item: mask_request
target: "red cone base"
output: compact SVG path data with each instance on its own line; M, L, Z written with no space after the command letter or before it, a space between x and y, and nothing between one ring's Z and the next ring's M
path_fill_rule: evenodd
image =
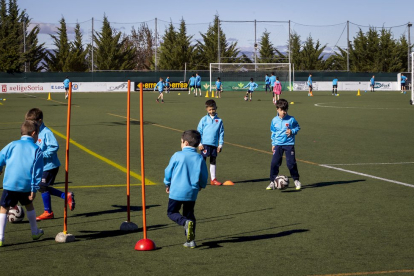
M135 246L135 250L140 251L148 251L155 250L156 248L155 244L152 240L148 239L142 239L138 241Z

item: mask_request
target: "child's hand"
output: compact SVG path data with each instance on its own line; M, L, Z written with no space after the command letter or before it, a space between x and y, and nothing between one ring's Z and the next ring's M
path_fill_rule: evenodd
M169 194L170 190L170 188L168 186L166 189L166 193Z
M272 146L272 153L275 153L275 146Z
M36 193L32 192L31 191L31 195L27 198L29 198L29 200L33 201L35 199L36 195Z
M203 190L201 189L203 188L199 187L199 191Z
M204 149L203 145L201 144L200 143L199 148L200 151Z
M289 137L292 133L291 129L287 129L286 132L287 136Z
M220 153L222 150L222 146L220 146L217 148L217 152Z

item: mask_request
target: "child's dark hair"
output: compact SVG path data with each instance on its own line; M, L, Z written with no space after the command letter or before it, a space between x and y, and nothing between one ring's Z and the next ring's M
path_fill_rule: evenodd
M275 75L273 71L271 74L274 75Z
M276 77L276 80L279 80L279 77Z
M253 78L250 78L250 81L253 82Z
M41 118L43 121L43 112L38 108L32 108L27 112L25 116L25 120L30 120L39 121Z
M207 108L210 107L214 107L216 108L217 106L215 101L213 100L207 100L205 104L206 109Z
M192 74L192 78L193 77L196 75Z
M39 133L39 126L37 122L33 120L25 120L23 124L21 126L21 135L27 135L31 136L33 132Z
M198 131L194 130L188 130L184 131L181 138L182 138L183 142L188 142L190 147L198 147L201 141L201 135Z
M288 103L285 99L280 99L278 100L277 100L276 104L276 108L279 109L283 110L284 111L288 111L289 104Z
M219 76L218 78L216 79L220 81L221 80Z

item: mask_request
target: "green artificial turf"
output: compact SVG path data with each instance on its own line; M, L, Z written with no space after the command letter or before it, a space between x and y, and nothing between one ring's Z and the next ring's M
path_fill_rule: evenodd
M244 92L224 92L222 99L217 99L218 115L223 119L225 130L225 145L217 160L217 177L219 181L232 180L235 186L209 186L199 194L195 211L197 219L196 249L186 249L182 245L185 241L182 228L169 220L166 214L168 199L163 182L164 171L172 154L180 149L181 130L196 129L201 117L205 115L205 97L195 97L184 92L165 94L165 104L155 102L158 93L147 92L144 96L145 177L156 184L146 186L148 238L154 241L158 249L151 252L134 251L134 246L143 236L140 180L131 176L131 218L141 229L135 233L123 233L118 229L126 217L126 173L101 159L104 158L126 169L126 93L73 93L71 137L77 144L70 143L69 187L75 193L76 209L68 212L68 232L76 236L75 243L59 244L53 240L63 229L63 201L52 197L55 219L38 222L45 234L38 242L32 242L27 218L21 223L7 224L4 247L0 247L0 268L8 275L306 275L340 274L367 275L361 272L389 272L385 275L414 275L414 200L414 187L400 185L383 179L414 185L413 107L408 104L410 96L394 92L363 93L359 98L355 92L340 92L340 97L334 97L328 92L314 92L314 97L307 97L307 92L284 92L281 96L291 102L288 113L297 119L301 128L296 138L296 153L303 190L295 191L292 179L289 189L282 191L267 190L271 156L270 123L276 112L269 93L255 92L252 103L243 101ZM49 102L46 94L6 94L0 106L0 148L20 137L20 125L27 110L36 106L43 110L45 124L66 136L67 107L63 95L55 93ZM132 93L131 119L131 170L140 175L139 93ZM65 139L56 136L60 146L59 155L62 165L56 181L58 187L64 187ZM40 193L34 201L37 215L44 211ZM284 161L280 173L289 175ZM347 171L322 167L324 164Z

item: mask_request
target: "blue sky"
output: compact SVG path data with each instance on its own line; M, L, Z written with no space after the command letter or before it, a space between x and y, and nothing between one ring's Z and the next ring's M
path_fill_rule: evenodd
M106 0L73 0L69 1L49 0L19 0L18 4L21 9L25 9L32 21L40 24L42 34L40 40L47 43L47 48L51 48L49 34L53 32L63 15L67 23L73 23L80 22L84 37L84 42L89 44L92 27L91 18L95 19L95 31L99 31L105 13L113 27L120 31L129 33L132 27L137 27L139 23L146 21L150 28L155 29L155 18L158 18L157 31L162 35L168 22L178 23L183 17L188 25L188 32L194 35L194 39L200 38L199 32L205 32L209 24L213 19L215 14L219 14L221 20L230 21L286 21L291 20L291 29L301 35L304 40L309 34L315 39L320 39L322 44L328 44L328 49L338 46L346 46L346 20L355 23L350 25L350 33L351 41L360 26L364 32L369 28L364 26L386 27L404 25L391 29L396 37L407 34L407 22L414 22L414 1L355 0L329 1L323 0L305 1L301 0L291 1L267 1L259 0L253 1L235 0L185 1L173 1L159 0L155 1L129 0L110 1ZM244 50L251 50L254 43L254 23L233 23L223 22L222 27L229 41L237 41L240 48ZM274 45L282 49L288 39L288 23L257 23L256 36L258 41L264 30L269 30L271 39ZM68 29L71 33L75 24L68 24ZM411 30L412 42L414 32Z

